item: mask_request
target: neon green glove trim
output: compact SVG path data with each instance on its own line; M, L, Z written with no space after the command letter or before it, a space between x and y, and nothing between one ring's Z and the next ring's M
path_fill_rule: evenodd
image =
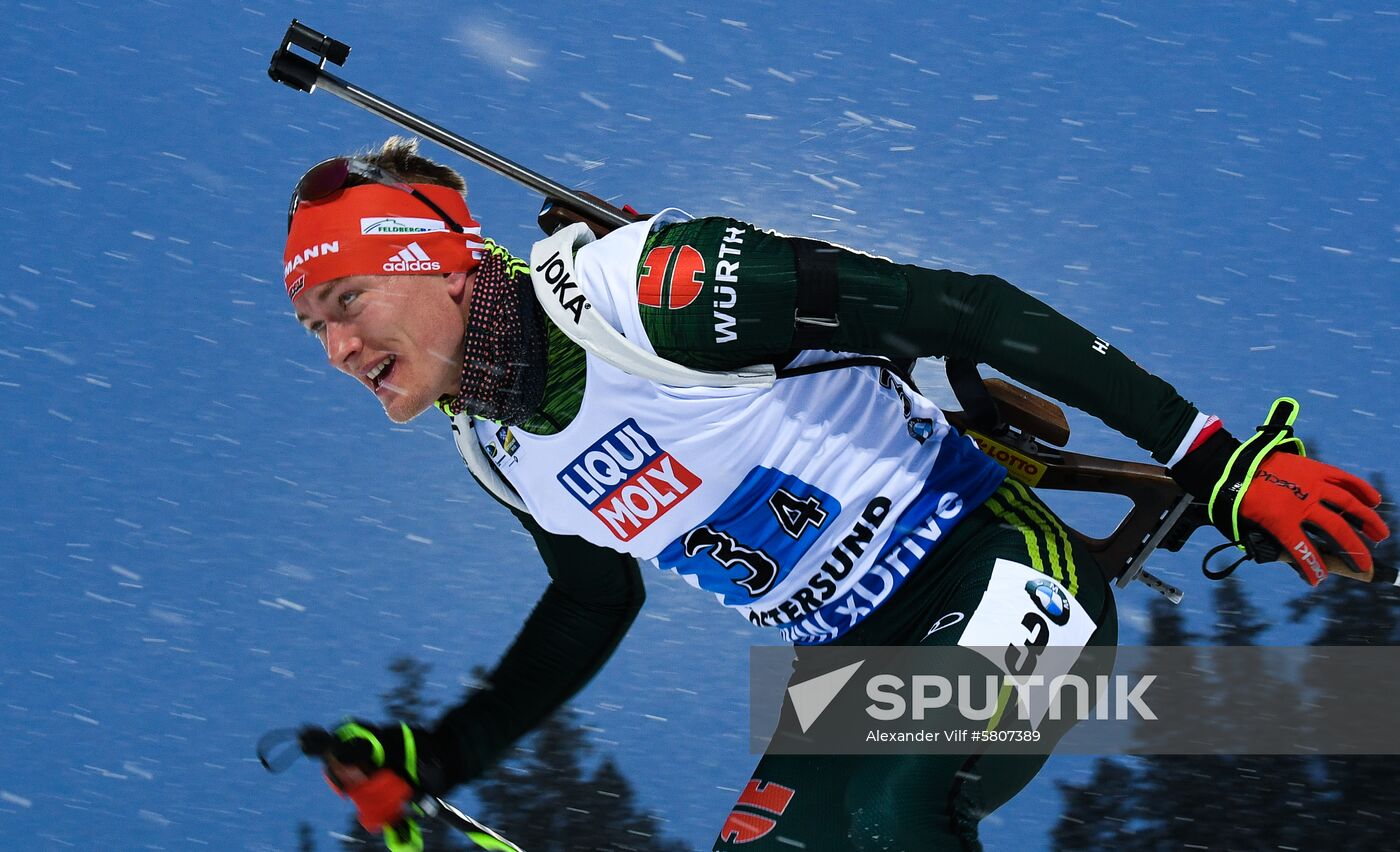
M353 722L347 722L336 729L335 733L338 738L345 742L358 738L362 738L368 741L371 745L375 767L382 767L385 759L385 751L381 743L375 735L363 726Z
M1217 524L1215 514L1221 489L1233 482L1238 489L1230 509L1230 534L1235 541L1240 541L1239 509L1260 465L1272 452L1279 450L1305 456L1306 452L1302 440L1292 434L1292 428L1300 409L1299 403L1291 397L1280 397L1273 402L1265 422L1255 434L1241 444L1230 457L1221 475L1212 489L1207 505L1207 516L1213 524ZM1237 461L1248 458L1248 465L1241 475L1236 472Z
M466 836L480 848L494 852L521 852L519 847L486 834L478 832L466 832Z
M408 724L400 722L402 733L404 740L405 768L410 780L416 788L419 782L418 778L417 765L416 740L412 731Z
M386 825L383 829L383 837L386 847L392 852L423 852L424 842L421 830L415 820L406 820L399 825L407 825L407 837L402 837L394 827Z

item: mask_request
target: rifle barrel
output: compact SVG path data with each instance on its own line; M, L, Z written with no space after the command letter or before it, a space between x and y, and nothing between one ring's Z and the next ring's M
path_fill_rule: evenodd
M613 228L631 224L633 220L614 208L593 201L568 188L463 137L449 131L417 115L352 84L320 68L315 85L348 102L379 115L411 132L421 135L543 195Z

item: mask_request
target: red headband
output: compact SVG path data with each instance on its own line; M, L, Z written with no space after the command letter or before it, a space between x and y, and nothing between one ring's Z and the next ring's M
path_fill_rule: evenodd
M291 300L320 284L350 275L419 274L469 272L480 263L483 243L479 224L472 218L462 194L448 187L415 183L412 187L431 199L467 232L458 235L428 206L406 191L374 183L340 190L323 199L301 203L296 210L284 252L284 284Z

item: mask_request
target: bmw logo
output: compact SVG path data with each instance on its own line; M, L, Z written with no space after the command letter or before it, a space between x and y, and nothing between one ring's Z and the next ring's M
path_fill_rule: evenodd
M1038 609L1042 612L1055 624L1062 626L1068 622L1070 614L1070 603L1068 595L1059 586L1049 579L1028 580L1024 588Z

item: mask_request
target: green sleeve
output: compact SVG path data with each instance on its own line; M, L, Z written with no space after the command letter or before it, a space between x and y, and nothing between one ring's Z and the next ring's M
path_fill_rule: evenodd
M1170 458L1194 420L1198 410L1171 387L1101 339L1037 299L996 276L921 268L838 247L839 326L829 349L896 358L935 356L969 358L998 370L1040 392L1093 415L1134 440L1161 462ZM638 272L638 296L643 324L658 354L695 368L720 371L760 363L784 364L794 355L793 336L797 283L790 239L735 220L715 217L671 225L652 235L642 251Z
M583 687L608 660L643 604L644 589L637 563L632 557L592 544L580 538L546 532L529 515L514 512L534 540L552 580L511 645L482 688L448 711L439 721L432 734L451 785L469 782L486 769L517 739L534 728Z
M1194 422L1198 410L1164 380L1148 372L1116 348L1047 305L996 276L899 266L908 282L908 301L904 318L887 343L886 355L917 348L919 355L971 358L994 368L1036 390L1093 415L1136 442L1159 462L1168 461Z

